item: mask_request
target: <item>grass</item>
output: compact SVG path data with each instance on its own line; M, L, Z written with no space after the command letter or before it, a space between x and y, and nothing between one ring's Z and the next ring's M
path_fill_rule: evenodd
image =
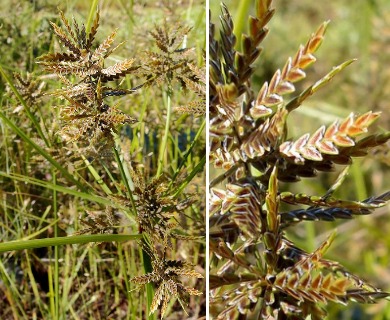
M152 271L150 258L140 247L141 235L138 230L133 192L134 186L130 173L130 166L144 169L148 179L163 174L173 183L184 175L174 194L175 199L181 200L188 194L196 195L197 201L176 218L179 225L185 226L186 234L197 234L204 231L205 207L204 203L205 123L204 118L175 112L175 108L189 103L196 96L175 86L175 93L170 102L160 88L144 88L129 96L107 99L108 104L118 103L121 110L137 119L137 123L132 126L124 125L115 137L115 148L113 154L97 156L82 152L77 145L64 144L56 133L61 128L58 105L63 103L56 98L44 96L31 103L11 74L17 71L25 77L27 72L32 73L38 84L45 82L44 92L50 92L61 87L58 81L35 64L35 59L44 53L61 51L49 25L49 20L58 23L57 8L49 3L7 1L3 3L0 34L1 51L8 53L0 56L0 232L0 319L91 319L157 319L159 313L148 316L153 297L153 284L140 289L130 282L131 278ZM84 21L88 31L91 27L96 6L99 5L101 19L97 37L100 42L115 28L119 28L116 43L127 40L122 49L111 56L109 62L113 64L127 57L133 57L140 61L145 51L158 51L149 33L159 21L167 20L170 25L177 21L194 27L186 39L187 45L194 48L195 58L200 68L204 67L202 55L205 45L205 14L201 1L193 1L179 8L168 4L163 8L153 3L91 0L86 2L68 1L60 6L68 18L74 15L77 21ZM190 260L197 272L204 273L205 245L203 240L190 241L174 240L170 259ZM166 319L184 319L186 311L193 319L205 316L205 296L192 296L184 311L175 299L170 302ZM114 214L119 220L112 233L84 235L79 233L89 226L96 226L96 221L91 221L88 212L93 212L100 218L107 206L113 207ZM129 74L120 86L129 89L141 84L143 80ZM127 195L131 201L129 207L114 203L110 195ZM204 292L205 284L200 279L185 284Z

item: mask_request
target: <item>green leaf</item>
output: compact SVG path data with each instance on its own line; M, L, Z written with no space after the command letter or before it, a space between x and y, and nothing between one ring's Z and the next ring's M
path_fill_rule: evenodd
M97 235L81 235L65 237L50 238L31 240L19 240L7 242L0 243L0 253L11 251L15 251L29 249L33 249L45 247L66 245L75 244L83 244L93 242L120 242L132 240L137 240L142 238L143 236L139 234L101 234Z
M55 184L45 181L22 175L13 173L14 174L8 174L0 170L0 176L6 177L14 180L29 183L43 187L52 190L76 196L86 200L107 205L112 205L112 200L111 202L108 198L104 198L96 195L83 192L70 188Z

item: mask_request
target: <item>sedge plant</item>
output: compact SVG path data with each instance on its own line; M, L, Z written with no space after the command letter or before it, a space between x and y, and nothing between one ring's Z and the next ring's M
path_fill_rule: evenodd
M304 221L335 221L373 213L377 209L385 206L390 198L390 192L358 200L339 199L335 194L345 180L349 167L356 157L366 156L371 148L383 145L390 139L390 131L371 133L370 126L382 115L378 112L352 113L344 119L315 128L313 132L296 137L291 136L289 129L294 125L290 116L315 93L355 60L348 60L335 67L327 74L300 92L295 85L306 77L306 71L316 60L315 53L323 41L328 22L322 23L299 50L256 91L252 86L252 76L255 69L254 64L262 49L260 45L268 33L267 24L275 13L270 0L258 0L255 5L256 14L248 18L249 25L248 34L237 35L232 16L226 6L222 5L220 19L219 38L214 24L210 24L210 160L212 164L214 177L210 182L210 311L212 319L323 319L327 314L328 306L333 303L345 305L353 301L360 303L374 303L389 296L387 292L380 290L363 279L364 275L357 275L351 272L339 262L325 257L337 233L332 233L316 248L311 251L305 250L289 236L289 230L296 228ZM300 193L298 182L302 179L320 179L319 172L332 172L337 165L347 166L323 195Z
M93 1L86 25L59 10L59 19L47 21L52 38L49 52L41 53L36 61L43 75L15 73L14 80L3 66L0 70L7 87L7 93L1 109L2 147L6 155L6 164L15 163L1 167L2 188L1 221L6 230L0 249L4 258L0 267L5 302L1 317L29 318L34 316L57 319L68 317L79 318L104 316L119 319L150 318L189 313L205 314L204 308L198 308L203 289L204 205L195 206L203 201L204 189L197 187L202 178L205 161L204 148L204 84L203 59L197 59L195 50L182 48L183 37L180 30L190 33L190 28L166 29L164 36L157 27L148 34L165 54L161 46L172 45L171 41L177 34L177 42L171 52L186 56L172 70L183 75L183 91L175 94L181 99L175 105L171 102L166 116L168 125L176 116L181 124L190 123L193 131L183 143L178 137L182 129L179 124L174 133L169 126L158 127L163 115L161 108L151 108L148 104L162 105L166 95L154 88L168 80L169 98L179 89L170 85L171 77L160 81L155 74L149 76L150 66L156 62L156 54L145 52L145 58L120 58L126 43L115 41L120 29L114 29L102 40L98 40L105 13L96 9L97 1ZM14 265L29 279L28 283L19 282L8 268ZM30 288L34 298L23 305ZM74 249L65 244L91 244ZM149 118L157 115L159 119L153 124ZM195 103L198 109L190 106L200 99L203 105ZM22 221L26 221L27 232L23 231ZM142 298L146 284L146 299Z

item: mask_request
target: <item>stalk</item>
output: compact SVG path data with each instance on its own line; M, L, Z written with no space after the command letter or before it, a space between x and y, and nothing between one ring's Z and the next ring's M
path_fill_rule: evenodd
M166 121L163 139L160 147L159 154L158 163L158 167L156 175L157 176L161 175L163 168L164 158L169 134L169 130L171 119L172 108L171 107L171 90L170 87L166 93L167 98L166 99L167 112Z
M142 235L138 234L99 234L95 235L85 235L64 237L50 238L30 240L19 240L2 243L0 243L0 253L11 251L15 251L26 250L41 248L46 247L67 245L74 244L82 244L94 242L120 242L132 240L137 240L142 238Z

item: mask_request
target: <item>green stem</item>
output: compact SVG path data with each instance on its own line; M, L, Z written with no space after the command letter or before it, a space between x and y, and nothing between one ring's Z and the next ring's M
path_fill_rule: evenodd
M93 176L95 180L106 194L107 195L111 195L112 193L112 192L100 176L99 174L91 164L85 156L81 153L80 154L81 156L88 169ZM77 149L77 146L76 147Z
M49 294L48 294L50 306L50 311L52 318L52 319L57 320L58 318L57 314L56 313L56 302L57 298L55 295L53 288L54 284L53 283L53 277L54 277L51 264L49 264L48 269L48 274L49 290Z
M66 245L75 244L83 244L93 242L120 242L132 240L142 239L143 236L139 234L100 234L98 235L84 235L64 237L50 238L30 240L19 240L1 243L0 244L0 253L11 251L15 251L29 249L33 249L45 247Z
M185 164L193 149L196 143L201 136L206 124L206 119L204 119L195 137L190 146L184 155L174 175L173 176L169 186L171 186L175 180L181 169Z
M152 302L154 296L154 292L153 287L151 283L147 283L146 285L147 301L147 308L148 320L152 320L156 319L154 314L150 314L150 310ZM142 251L142 258L145 274L153 272L153 269L150 256L147 253L143 248ZM149 246L148 245L144 239L142 241L145 246Z
M206 163L206 155L205 155L186 178L177 189L174 195L174 198L178 197L188 184L191 182L195 175L204 170L204 167Z
M242 34L244 31L245 27L245 23L247 23L248 19L247 20L248 12L249 8L253 1L251 0L241 0L239 3L239 8L238 6L237 14L234 20L234 33L237 37L236 48L237 51L241 51L242 47L241 40Z
M94 16L94 14L96 11L98 4L98 0L93 0L92 3L89 14L86 27L86 31L89 32L91 32L90 31Z
M167 98L167 112L166 121L163 139L161 145L159 152L158 165L157 173L156 176L160 176L163 170L163 162L169 135L169 130L171 119L172 108L171 107L171 95L170 90L169 88L167 94L166 92Z
M58 263L59 257L59 250L58 246L55 246L54 251L54 278L55 276L54 282L55 304L55 319L58 319L59 315L59 261ZM57 206L57 191L53 189L53 215L55 220L54 231L54 237L56 238L58 237L58 233ZM55 171L53 168L52 172L53 176L53 184L56 185L57 180Z
M137 209L136 204L134 200L133 194L130 186L129 181L127 176L121 159L117 149L115 147L113 148L115 157L119 167L122 179L128 192L132 207L134 216L135 215L137 215Z

